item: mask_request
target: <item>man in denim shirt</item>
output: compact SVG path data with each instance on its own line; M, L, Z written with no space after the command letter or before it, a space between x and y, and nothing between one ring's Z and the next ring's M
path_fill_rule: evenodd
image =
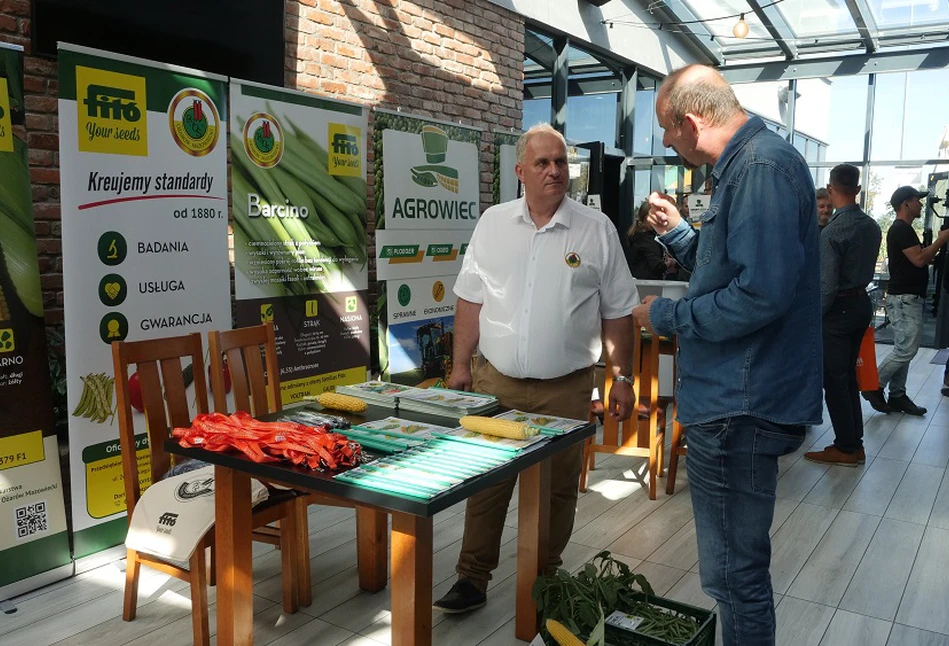
M713 196L697 230L682 219L670 196L652 193L650 221L678 262L693 272L687 296L679 301L648 297L632 311L637 321L663 335L676 335L679 343L677 397L679 420L687 426L688 449L687 468L695 520L703 590L719 602L725 646L774 645L775 625L771 580L769 531L774 512L778 457L796 450L804 441L805 425L821 423L821 315L817 218L814 185L804 159L789 143L767 129L760 119L747 117L726 81L711 68L695 65L671 73L657 94L656 115L664 131L663 144L676 150L688 168L712 163Z

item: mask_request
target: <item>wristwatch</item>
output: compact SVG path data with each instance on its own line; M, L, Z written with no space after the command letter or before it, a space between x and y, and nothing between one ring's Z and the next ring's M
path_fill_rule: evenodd
M614 376L613 379L614 382L620 382L629 384L631 387L633 384L633 379L624 375L620 375L618 376Z

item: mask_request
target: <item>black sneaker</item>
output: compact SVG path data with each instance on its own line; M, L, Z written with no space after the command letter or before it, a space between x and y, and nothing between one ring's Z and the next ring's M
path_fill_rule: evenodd
M433 603L433 608L442 612L450 614L460 614L481 608L486 605L486 594L482 592L472 583L466 579L459 579L451 588L447 594Z
M926 408L916 405L907 395L903 394L903 395L896 397L891 396L888 402L888 404L892 410L916 416L921 416L928 412Z
M949 397L949 385L942 387L941 389L941 395Z
M861 394L865 400L869 402L872 408L877 411L883 413L889 413L893 410L889 404L888 406L882 387L881 389L869 391L863 391Z

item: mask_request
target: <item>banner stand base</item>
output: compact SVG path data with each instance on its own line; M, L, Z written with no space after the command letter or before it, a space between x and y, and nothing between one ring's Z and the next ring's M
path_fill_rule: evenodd
M75 560L75 574L80 574L126 558L127 554L127 550L123 543L88 556Z
M11 600L21 595L34 591L51 584L71 577L76 574L75 563L69 563L64 565L21 580L15 582L0 588L0 600ZM4 612L10 614L4 606Z

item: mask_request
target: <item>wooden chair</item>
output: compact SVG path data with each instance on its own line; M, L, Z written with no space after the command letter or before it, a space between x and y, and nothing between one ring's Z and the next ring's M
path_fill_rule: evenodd
M128 367L133 364L138 373L144 407L150 464L150 481L155 482L162 478L172 466L171 456L164 450L164 443L170 436L170 428L190 426L192 419L182 368L182 360L191 363L197 414L209 412L201 335L194 333L189 335L133 342L114 342L112 346L120 437L127 510L130 519L143 490L137 462L136 432L129 394ZM213 547L213 529L204 536L192 555L187 569L145 553L129 549L127 553L126 580L123 611L124 621L132 621L136 614L140 568L142 564L191 583L194 644L210 644L208 620L208 572L204 548ZM254 529L283 520L278 539L291 564L296 557L297 504L293 496L266 501L253 511ZM284 567L284 609L289 613L296 612L298 603L296 576L296 567ZM269 531L260 536L255 532L254 540L269 539Z
M596 453L604 453L648 458L649 484L649 498L656 500L657 479L662 472L666 421L666 412L671 400L658 396L658 372L660 345L657 339L650 340L645 346L645 355L641 329L637 324L634 328L633 351L634 381L632 391L637 407L631 419L624 423L621 439L619 424L606 413L603 417L603 437L602 444L595 443L592 438L586 442L580 481L580 492L586 492L587 472L595 467ZM612 366L607 359L603 402L607 404L612 382ZM591 422L594 414L591 409Z

